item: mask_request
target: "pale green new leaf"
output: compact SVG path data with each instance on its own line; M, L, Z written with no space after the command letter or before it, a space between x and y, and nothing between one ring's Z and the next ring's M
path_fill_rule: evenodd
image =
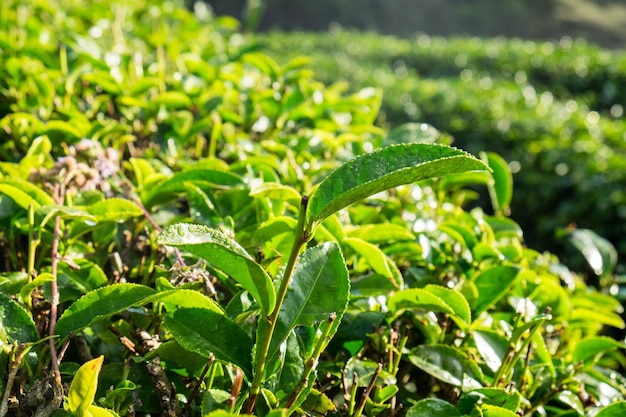
M219 231L202 225L186 224L181 223L166 228L157 238L158 244L178 247L208 261L211 265L227 274L237 281L240 285L252 295L259 304L264 314L269 315L275 307L276 297L271 278L259 264L234 240L228 237Z
M83 364L76 373L70 385L67 404L69 409L76 417L86 417L90 415L87 410L92 404L95 398L98 382L98 377L104 361L104 356L100 356Z
M92 215L100 222L122 222L134 217L140 217L144 212L134 203L132 201L120 198L110 198L98 202L88 207L87 211Z

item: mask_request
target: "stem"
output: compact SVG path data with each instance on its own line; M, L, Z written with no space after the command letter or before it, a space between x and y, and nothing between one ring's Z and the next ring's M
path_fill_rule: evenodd
M24 345L20 345L14 344L11 354L5 391L2 400L0 404L0 417L4 417L8 411L8 404L13 385L23 357L24 351Z
M373 388L381 370L383 366L382 363L379 363L377 368L374 373L365 391L362 396L358 407L356 411L351 417L357 417L361 416L366 404L366 401L370 394Z
M255 405L264 377L265 367L270 345L280 311L285 298L298 257L303 247L309 240L312 233L308 233L305 229L306 217L306 211L308 203L308 196L303 196L301 202L298 221L295 232L293 245L289 257L283 276L281 284L277 294L276 305L274 309L267 318L261 318L267 321L266 326L257 347L256 360L253 380L250 389L248 397L244 406L244 413L249 414L253 412Z
M211 354L206 365L205 366L199 379L197 384L189 396L187 403L183 410L183 415L187 415L192 402L198 393L201 386L209 370L212 366L215 360L215 355Z
M326 322L319 339L309 360L305 364L302 377L298 385L291 396L285 407L289 409L288 415L290 415L295 411L291 409L298 399L303 389L307 386L309 377L311 373L317 365L319 357L330 340L329 336L336 318L336 314L332 313Z
M54 236L52 244L51 274L55 277L51 282L51 298L52 296L50 311L49 335L52 338L49 340L52 366L55 382L61 388L61 380L59 368L58 358L53 336L54 337L58 311L59 296L56 277L59 258L58 250L60 230L60 216L55 216Z

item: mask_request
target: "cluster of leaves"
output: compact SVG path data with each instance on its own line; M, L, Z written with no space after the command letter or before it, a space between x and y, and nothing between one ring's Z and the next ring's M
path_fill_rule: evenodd
M450 138L425 125L409 125L389 133L374 126L382 93L371 87L349 95L344 84L326 85L314 79L303 57L279 64L239 34L232 19L213 19L199 3L192 14L176 2L93 2L88 8L73 1L9 1L3 3L0 18L0 253L0 369L1 415L49 415L104 416L149 413L225 416L242 413L276 416L293 414L452 416L577 415L620 416L626 403L623 344L601 334L603 326L624 327L618 300L591 288L552 255L525 248L520 227L506 216L513 195L509 167L497 154L484 153L480 160L447 145ZM463 209L477 194L466 186L475 184L489 191L492 209ZM599 251L602 272L610 276L613 259ZM592 232L580 230L580 242L598 240Z
M375 84L385 90L380 123L394 127L407 122L427 122L453 135L457 145L473 153L486 150L496 152L510 162L515 176L516 196L512 204L512 216L526 229L528 241L537 248L546 249L565 257L568 247L555 234L555 230L567 228L570 224L592 229L612 242L620 253L625 253L624 227L626 194L623 189L625 168L624 71L626 60L622 52L604 50L580 41L563 39L560 43L497 39L490 40L432 38L424 35L410 40L351 32L336 31L328 34L276 33L261 36L261 42L286 59L304 52L312 57L311 66L323 80L349 80L353 89Z

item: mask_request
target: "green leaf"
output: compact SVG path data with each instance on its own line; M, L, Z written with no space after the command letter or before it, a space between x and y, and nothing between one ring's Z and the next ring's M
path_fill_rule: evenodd
M391 243L415 239L415 235L405 227L391 223L386 223L384 224L365 224L351 230L346 234L350 237L357 238L373 243L391 242Z
M515 412L496 406L485 404L484 403L481 407L483 417L520 417Z
M178 173L157 185L147 192L147 196L144 200L144 206L149 207L166 202L179 193L186 191L189 183L207 186L212 188L227 189L243 184L242 179L232 173L211 169L194 169Z
M161 302L167 304L171 304L180 307L190 308L194 307L207 309L217 313L224 314L224 313L218 303L205 295L196 291L180 288L160 292L146 298L143 302L148 303Z
M254 417L254 416L246 414L233 413L223 410L216 410L202 417Z
M419 401L408 410L406 416L409 417L461 417L462 415L457 408L448 402L438 398L427 398Z
M101 407L93 405L92 405L87 408L87 412L88 412L87 416L94 417L116 417L119 415L118 414L111 410Z
M98 382L98 376L102 367L104 356L100 356L83 364L76 373L70 385L68 396L68 407L71 412L78 417L88 417L90 414L86 411L93 403L95 398Z
M136 284L123 283L103 287L88 293L77 300L66 309L59 319L56 326L55 331L63 340L71 333L79 331L93 323L97 318L108 317L121 312L129 308L142 303L145 299L154 294L156 291L148 287Z
M437 345L422 345L411 350L409 354L409 360L416 366L439 380L464 389L472 389L481 388L482 373L476 362L460 350L451 346Z
M11 198L16 204L26 210L32 204L34 209L38 209L40 206L47 205L54 205L54 200L40 188L29 182L19 179L13 178L11 179L0 179L0 193L4 194Z
M123 222L134 217L138 217L143 215L143 211L134 203L132 201L120 198L108 198L108 199L100 201L88 207L87 206L87 211L96 218L98 222Z
M185 94L181 92L177 91L166 91L159 94L153 99L155 104L162 104L171 109L178 108L190 108L192 104L191 99Z
M522 398L520 393L515 390L508 390L496 388L481 388L463 394L459 400L458 405L459 411L466 415L470 415L475 408L482 404L497 406L513 412L517 412L521 404Z
M15 342L19 344L35 342L39 339L36 327L29 313L16 302L0 291L0 342L4 344L11 344Z
M318 322L328 319L333 312L337 315L336 320L340 320L347 306L349 298L349 279L344 260L339 247L333 242L326 243L307 249L298 259L294 269L293 276L279 314L268 355L268 361L273 361L278 356L280 345L285 341L291 330L298 326L313 326Z
M178 343L185 349L208 358L212 352L218 360L238 365L249 379L252 375L251 353L253 345L252 341L245 331L223 314L201 308L184 308L168 313L164 318L164 322Z
M42 228L55 216L59 216L62 218L68 218L82 221L87 224L92 226L96 224L97 220L94 216L84 211L77 208L58 205L48 205L37 208L35 213L37 222L39 223Z
M359 238L345 238L343 243L351 247L357 254L361 256L368 265L377 273L384 276L393 281L397 288L400 288L400 283L395 281L400 274L392 272L392 267L395 267L379 247Z
M219 231L205 226L179 223L166 228L157 238L158 244L178 247L208 261L212 265L230 276L252 295L259 304L264 314L269 315L275 307L276 297L271 279L262 267L234 240L228 237Z
M476 317L500 300L517 279L520 275L520 268L509 266L496 266L483 272L474 279L474 283L478 290L478 297L475 302L474 311L474 316Z
M465 325L469 325L471 322L471 312L469 304L464 296L459 291L438 285L429 284L424 289L429 292L436 295L449 306L454 310L455 315L461 319Z
M444 288L438 289L433 286L426 289L412 288L399 291L393 294L387 301L387 307L392 314L397 314L400 309L415 309L429 311L442 312L447 314L457 322L462 328L466 328L471 320L471 314L468 314L469 306L462 295L456 291L456 294L449 292ZM439 296L442 295L452 303L452 306Z
M507 213L512 199L513 191L513 179L512 174L506 161L500 156L492 152L481 153L481 157L488 165L492 171L492 180L489 185L489 191L494 211L497 213Z
M585 364L594 363L600 355L613 350L626 347L624 343L621 343L612 338L603 336L598 336L594 337L588 337L577 342L572 353L572 357L575 362L584 362Z
M585 229L575 229L571 235L571 242L581 253L595 274L601 277L612 273L617 263L618 257L615 247L608 241L591 230Z
M55 279L53 275L49 273L41 273L33 280L29 283L23 286L20 291L20 299L24 302L29 299L33 290L47 282L51 282Z
M263 198L268 198L274 200L284 201L299 202L301 199L300 193L292 187L272 182L264 182L257 186L252 188L249 196Z
M493 331L483 330L477 330L472 333L478 352L485 362L488 368L493 372L497 372L501 365L507 349L509 345L509 341L502 335Z
M605 407L599 412L594 417L623 417L626 413L626 401L620 401Z
M414 143L415 144L392 145L368 154L361 155L348 162L329 174L311 194L308 206L307 229L311 230L330 215L350 205L376 193L405 184L410 184L423 179L459 172L488 169L485 164L463 151L448 146Z

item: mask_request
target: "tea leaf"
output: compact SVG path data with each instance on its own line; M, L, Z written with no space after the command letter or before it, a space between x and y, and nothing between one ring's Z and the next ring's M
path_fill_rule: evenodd
M409 417L461 417L461 414L458 409L448 402L438 398L427 398L419 401L408 410L406 416Z
M7 344L11 344L16 341L19 344L38 341L38 336L36 326L28 312L16 302L0 291L0 343Z
M459 411L469 416L475 408L480 404L484 404L496 406L515 412L519 409L522 399L519 391L494 388L480 388L467 393L463 394L459 400L458 407Z
M87 207L87 211L96 218L98 222L123 222L131 218L142 216L143 212L136 204L131 201L120 198L108 198Z
M518 278L521 272L520 268L509 266L496 266L481 273L473 280L478 290L478 297L475 302L474 311L475 318L503 297L506 292Z
M88 326L99 318L111 316L139 304L147 298L155 293L155 290L148 287L136 284L122 283L103 287L88 293L71 304L60 317L55 328L55 332L64 340L71 332L77 332Z
M620 401L605 407L599 412L594 417L621 417L626 415L626 402Z
M515 412L499 407L486 404L481 405L482 415L485 417L520 417Z
M269 315L275 307L276 297L271 279L259 264L235 241L219 231L205 226L181 223L167 227L157 238L157 243L163 245L174 246L189 252L208 261L213 266L229 275L254 297L265 314Z
M572 353L573 358L575 362L583 362L586 364L595 362L599 356L607 352L621 348L625 348L625 345L609 337L601 336L591 337L583 339L577 342Z
M100 356L83 364L76 373L70 385L67 402L69 410L78 417L86 417L90 415L87 411L94 401L98 383L98 377L104 361L104 356Z
M308 229L311 230L328 216L350 205L376 193L405 184L410 184L423 179L437 177L453 173L488 169L485 164L465 152L458 149L440 145L414 143L412 144L392 145L357 157L330 173L311 194L308 206Z
M466 299L459 293L442 291L436 288L430 292L431 286L427 289L412 288L399 291L392 295L388 300L387 305L390 312L396 315L400 309L414 309L441 312L448 314L463 328L467 327L471 319L468 309L467 301L463 302ZM454 307L442 299L440 295L451 301Z
M268 360L272 362L278 355L280 346L286 339L290 331L297 326L313 326L318 322L328 319L333 312L337 314L336 320L340 320L346 308L349 297L349 279L344 260L339 247L334 243L328 242L308 249L299 257L284 301L281 307L268 355Z
M41 273L33 280L29 283L23 286L20 291L20 299L24 302L29 299L33 290L47 282L51 282L55 279L53 275L49 273Z
M451 346L437 345L422 345L410 350L409 359L414 365L438 379L444 382L463 388L481 388L482 373L477 363L470 358L460 350Z
M506 213L509 209L512 198L513 190L513 177L506 161L500 156L492 152L481 153L481 159L488 164L492 171L492 181L489 182L488 186L493 207L496 213Z
M212 352L216 359L229 363L233 363L242 369L249 379L252 374L251 352L253 344L250 338L240 327L227 317L222 314L204 308L184 308L168 313L164 318L164 322L178 343L185 349L208 358Z
M54 200L40 188L27 181L15 178L8 179L0 179L0 193L8 196L19 206L27 210L31 203L36 210L39 206L54 205Z

